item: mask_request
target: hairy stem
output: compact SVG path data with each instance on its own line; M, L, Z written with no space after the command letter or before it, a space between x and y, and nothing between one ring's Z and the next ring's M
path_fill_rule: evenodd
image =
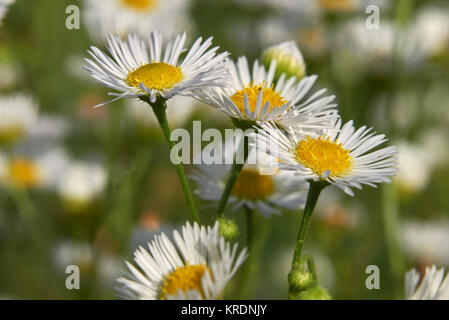
M293 259L292 261L291 270L295 269L300 267L302 262L301 255L304 244L305 239L310 221L312 215L318 199L321 192L329 183L321 181L318 182L310 181L310 186L305 207L300 226L295 246ZM291 287L289 285L289 292L291 291Z
M238 164L235 158L231 171L231 174L228 179L224 190L219 202L217 210L217 218L223 217L225 208L229 198L234 185L245 163L248 156L248 137L244 135L244 149L243 162Z
M174 145L174 142L170 138L171 132L168 123L166 115L166 100L160 97L156 101L155 103L151 103L148 97L145 96L140 98L149 104L152 108L164 135L165 139L166 139L170 152ZM176 161L175 166L180 183L187 203L190 210L191 216L194 221L200 223L200 219L194 203L192 195L189 188L186 176L184 170L183 165L180 161Z

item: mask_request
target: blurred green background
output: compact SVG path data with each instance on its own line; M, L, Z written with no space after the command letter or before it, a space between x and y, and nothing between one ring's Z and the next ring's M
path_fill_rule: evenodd
M401 172L392 185L357 190L353 198L331 188L324 192L312 221L305 249L315 257L320 280L335 299L403 299L403 278L406 270L435 263L440 267L449 267L449 166L447 162L449 130L449 26L424 15L430 9L449 17L448 1L373 1L380 6L380 30L358 30L356 24L363 24L367 16L364 9L371 1L353 1L359 5L348 5L348 1L316 1L312 10L302 1L295 2L294 10L275 1L258 1L192 0L186 13L191 26L190 43L198 36L214 36L214 43L230 53L233 59L245 54L251 62L258 57L266 46L290 39L297 42L307 64L307 73L319 75L317 88L328 87L328 93L336 95L343 121L354 119L356 128L366 124L387 135L390 144L399 144ZM62 196L63 185L81 177L61 172L57 188L16 188L2 182L0 193L0 297L8 299L114 299L114 283L136 246L149 240L154 233L162 231L170 233L188 218L188 211L162 135L154 123L138 121L129 111L125 101L119 101L95 110L90 107L108 99L106 88L94 82L82 68L87 49L92 45L104 48L103 44L92 39L81 12L81 29L69 30L65 27L67 6L73 4L83 7L83 1L65 0L17 0L9 9L0 29L0 78L13 78L0 86L1 96L22 92L31 96L39 106L39 114L60 119L65 129L51 143L63 149L71 161L95 162L105 174L104 183L92 197L80 204ZM301 213L285 211L282 216L257 217L258 230L269 232L257 274L246 298L285 299L287 294L287 275ZM202 128L231 128L231 121L211 107L199 103L185 119L172 122L172 127L192 128L192 120L202 120ZM67 290L65 286L65 266L72 263L81 267L81 290ZM381 290L368 290L365 286L367 265L376 265L380 267ZM202 219L212 224L214 210L196 197ZM237 241L245 245L243 210L227 214L236 220L242 230ZM240 297L235 291L240 280L238 274L228 289L227 299ZM2 154L20 152L20 146L2 146ZM46 144L38 139L33 144Z

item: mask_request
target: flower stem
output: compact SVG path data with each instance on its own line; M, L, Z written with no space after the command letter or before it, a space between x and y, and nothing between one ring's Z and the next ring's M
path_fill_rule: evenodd
M255 285L254 281L258 273L260 265L260 261L265 244L270 232L271 223L264 217L261 218L254 215L254 212L250 212L252 216L251 221L246 222L251 224L251 235L248 242L249 257L244 266L242 274L242 279L239 290L239 295L240 299L251 299L253 290ZM255 229L258 231L254 233Z
M152 108L157 119L161 129L169 147L170 152L174 145L174 143L170 138L171 132L168 123L166 115L166 99L159 97L153 104L146 95L140 99L149 104ZM194 203L192 195L190 191L182 163L177 160L175 165L178 177L187 203L189 207L191 214L193 220L200 223L200 219Z
M244 136L244 149L243 162L238 164L235 157L234 162L232 167L231 173L226 183L226 185L219 202L217 210L217 218L220 218L224 216L224 211L234 185L245 163L248 156L248 151L249 145L247 136Z
M384 235L387 248L387 253L392 275L395 282L399 283L402 281L405 268L402 254L397 241L397 232L398 228L400 211L399 208L397 190L395 185L392 183L390 184L385 184L382 189L383 193L383 215L382 215L384 227Z
M247 246L250 250L252 248L253 228L253 210L246 206L245 205L246 217L246 225L247 231L246 235L247 239Z
M298 236L296 242L294 253L293 262L292 260L291 270L293 270L300 267L302 263L301 254L311 217L318 199L321 192L328 184L328 182L322 181L317 182L313 181L310 181L310 186L305 207L300 226ZM289 292L291 292L291 286L289 286Z

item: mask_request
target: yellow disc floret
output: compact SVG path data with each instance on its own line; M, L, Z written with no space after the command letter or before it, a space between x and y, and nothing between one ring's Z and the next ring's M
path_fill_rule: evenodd
M20 158L15 159L11 160L8 166L8 174L9 174L8 178L14 185L25 188L30 187L37 185L40 179L38 169L36 165L31 161L26 159Z
M177 294L178 290L185 292L189 290L195 290L201 293L204 299L204 292L203 292L201 279L206 271L211 272L207 266L203 264L197 265L186 265L182 267L177 268L167 276L165 278L162 284L160 294L160 299L165 300L167 295L173 295Z
M309 136L304 140L300 141L297 146L295 152L297 161L306 167L310 169L316 174L320 176L328 170L330 171L329 177L337 177L345 175L350 171L352 164L352 157L349 153L349 150L344 149L339 141L332 142L329 138L318 137L320 138L312 138Z
M122 4L126 7L138 11L149 11L154 8L156 4L156 0L121 0Z
M357 9L357 6L354 0L320 0L319 2L322 7L327 10L332 11L349 11Z
M231 193L232 195L241 199L253 200L264 199L271 195L274 190L274 183L272 177L269 175L261 175L257 170L251 169L243 169L240 174L233 188Z
M170 89L184 78L181 67L172 66L166 63L160 62L156 62L154 63L146 64L130 72L126 80L127 84L133 87L138 87L142 83L149 89L159 90L163 91L164 90Z
M279 108L289 102L283 98L272 86L267 87L266 85L262 84L256 85L252 83L241 90L238 91L230 98L243 114L244 112L244 97L245 93L248 97L250 111L253 112L256 110L256 104L258 95L261 90L262 92L262 104L261 109L268 101L270 105L268 112L270 112L274 108Z

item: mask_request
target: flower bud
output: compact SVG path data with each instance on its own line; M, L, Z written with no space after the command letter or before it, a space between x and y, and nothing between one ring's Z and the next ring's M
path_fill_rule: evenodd
M238 232L238 227L234 221L230 219L224 218L219 218L219 234L225 238L225 240L229 241L234 239L237 236Z
M316 285L300 293L297 297L298 300L331 300L331 297L329 293L325 289L318 285Z
M287 77L295 76L299 81L303 78L306 72L306 66L302 55L299 49L294 41L288 41L266 48L262 54L262 63L268 68L272 60L276 60L277 66L276 70L275 79L278 79L282 73L285 73Z
M293 291L298 292L306 290L310 288L314 283L314 281L312 273L301 268L296 268L291 271L288 276L288 279L290 287Z

